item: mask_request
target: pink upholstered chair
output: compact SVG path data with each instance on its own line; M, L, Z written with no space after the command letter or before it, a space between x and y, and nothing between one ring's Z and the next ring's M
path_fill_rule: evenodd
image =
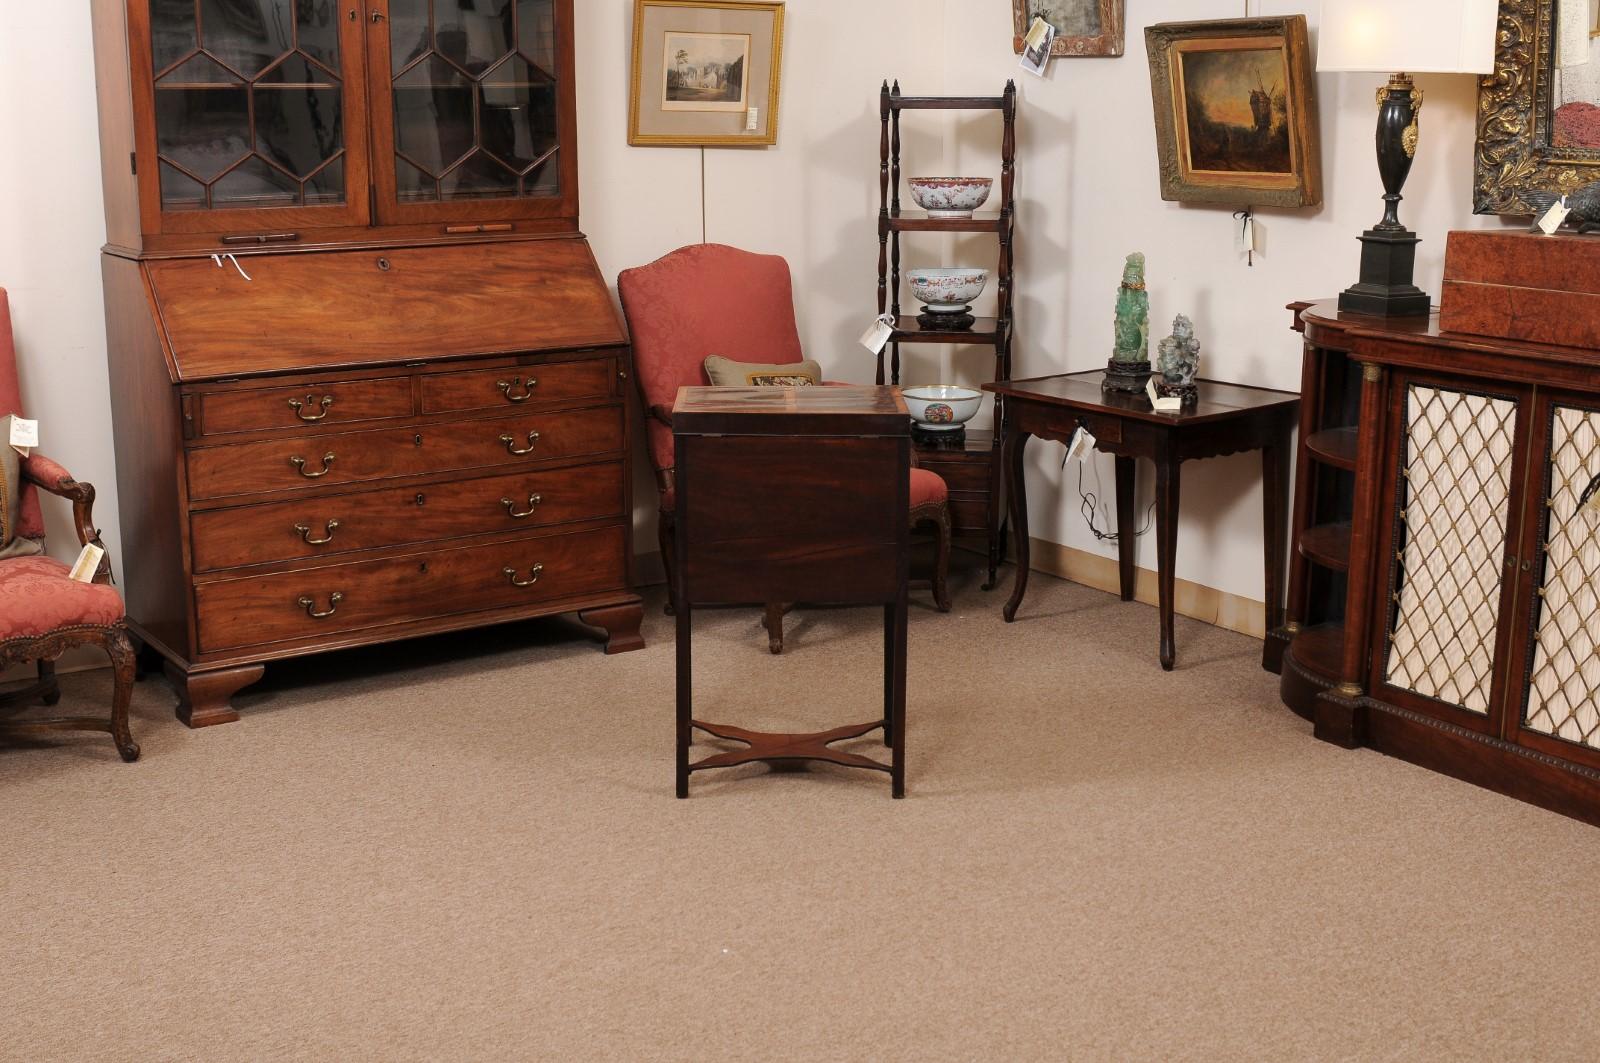
M675 588L672 569L675 504L674 449L670 411L679 387L709 384L702 365L707 355L720 355L738 361L783 365L804 360L794 314L790 272L785 259L713 243L681 248L648 265L624 271L618 277L619 293L632 338L635 372L646 413L648 444L660 491L659 538L671 593ZM938 533L933 590L940 611L951 609L946 583L950 538L947 485L936 473L912 468L910 522L932 524ZM772 652L781 653L783 605L768 603L766 623Z
M0 701L0 717L13 717L37 702L54 707L61 696L53 664L68 649L82 645L98 645L108 653L115 670L113 702L109 719L94 717L56 717L0 721L0 740L66 730L108 731L124 761L135 761L140 753L129 732L128 710L135 670L135 655L125 624L123 601L111 585L109 560L103 560L92 584L68 579L69 565L41 554L0 558L0 667L35 662L39 682ZM19 537L43 542L44 532L38 489L71 500L79 544L101 544L92 520L93 485L75 481L63 467L36 452L21 461ZM20 412L20 397L7 293L0 288L0 416Z

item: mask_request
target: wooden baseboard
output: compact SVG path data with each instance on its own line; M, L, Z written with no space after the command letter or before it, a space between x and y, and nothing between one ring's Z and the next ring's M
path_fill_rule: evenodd
M1265 639L1265 604L1261 602L1182 579L1176 579L1174 610L1178 614L1259 639ZM1035 538L1030 540L1033 571L1043 572L1113 594L1120 593L1120 576L1116 559ZM1158 597L1157 573L1140 567L1136 573L1135 598L1142 603L1156 606Z
M1175 582L1175 613L1259 639L1265 639L1265 606L1262 602L1178 578ZM1119 593L1120 581L1117 562L1111 558L1040 539L1031 539L1032 569L1113 594ZM637 581L641 587L665 582L659 551L636 556ZM1158 597L1157 573L1140 567L1136 575L1135 597L1140 602L1154 606ZM1002 587L1009 588L1009 578L1002 578Z

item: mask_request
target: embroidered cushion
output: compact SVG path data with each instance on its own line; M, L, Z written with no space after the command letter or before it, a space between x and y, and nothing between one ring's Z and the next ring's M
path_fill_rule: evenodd
M704 366L707 377L713 386L724 387L768 386L814 386L822 383L820 365L813 360L773 364L739 362L713 354L705 359Z

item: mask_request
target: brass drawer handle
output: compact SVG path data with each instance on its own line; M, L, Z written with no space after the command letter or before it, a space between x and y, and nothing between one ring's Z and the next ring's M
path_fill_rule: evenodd
M333 540L335 531L340 527L340 520L334 519L326 522L325 529L325 538L311 538L311 526L307 524L294 524L294 529L301 537L306 544L316 546L328 544Z
M343 598L342 592L333 592L329 598L329 608L324 611L317 611L315 600L309 596L303 596L298 599L298 606L305 610L308 616L314 619L324 619L334 615Z
M530 569L530 578L523 580L519 579L516 569L508 566L502 570L512 586L521 588L530 587L537 583L541 577L544 565L536 564Z
M519 404L528 401L533 395L533 389L537 387L538 383L537 379L530 377L525 380L520 376L510 380L500 380L496 382L496 386L508 401L515 404ZM521 388L520 393L516 394L511 393L513 388Z
M527 434L527 446L523 449L517 449L515 436L508 434L504 434L499 437L500 442L505 446L509 454L516 456L531 454L540 438L540 432L530 430Z
M331 451L323 456L323 468L316 472L308 472L305 467L306 459L295 455L289 459L290 464L296 468L302 476L308 479L316 479L327 475L331 470L332 463L337 459Z
M514 519L525 519L533 515L538 506L542 503L542 496L538 494L531 494L528 498L528 507L525 511L519 512L515 509L516 504L512 498L501 498L501 503L506 509L508 516Z
M324 420L328 415L329 409L334 403L334 397L326 395L319 400L313 395L307 395L305 402L295 399L289 399L288 404L295 412L297 417L303 422L312 423ZM321 412L313 415L307 415L304 411L304 406L320 406Z

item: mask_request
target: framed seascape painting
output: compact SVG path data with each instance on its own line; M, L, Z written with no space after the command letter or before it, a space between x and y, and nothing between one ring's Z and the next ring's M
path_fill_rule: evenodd
M1146 28L1163 200L1238 206L1306 207L1321 203L1321 166L1316 103L1305 16L1294 16L1158 24Z
M1024 49L1024 39L1034 18L1042 18L1055 29L1056 34L1051 44L1050 55L1056 57L1115 57L1123 55L1125 44L1125 0L1012 0L1014 23L1014 49L1020 55Z
M780 2L737 2L733 0L635 0L629 143L636 146L771 146L777 139L784 5Z

